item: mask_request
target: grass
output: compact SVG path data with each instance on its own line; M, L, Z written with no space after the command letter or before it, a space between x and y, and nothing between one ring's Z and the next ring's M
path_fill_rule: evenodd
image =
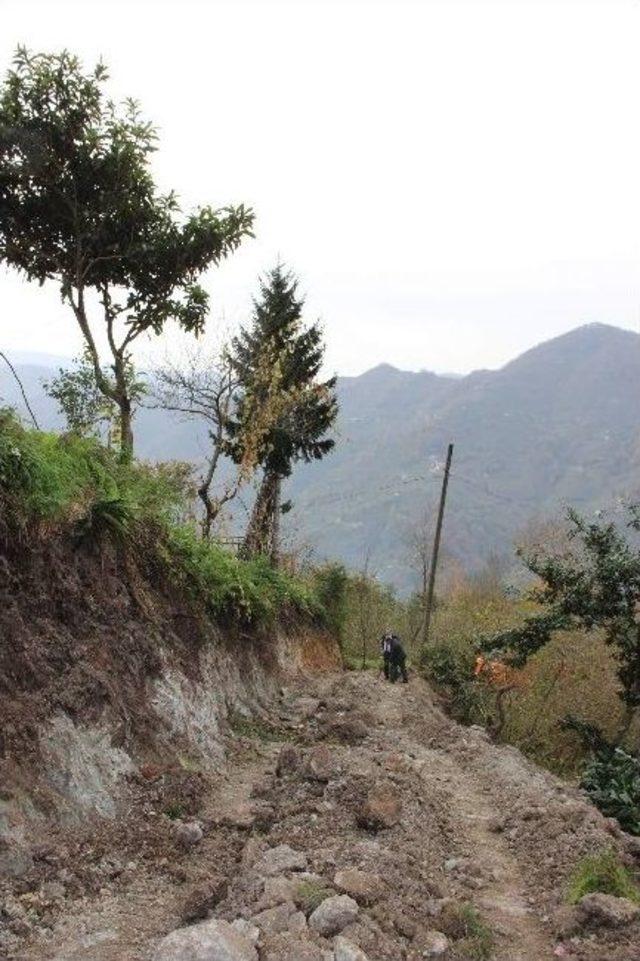
M271 625L278 619L293 616L325 625L330 618L318 594L324 583L273 568L265 557L243 560L212 541L202 540L193 520L193 486L188 465L178 463L153 465L136 462L121 465L116 455L94 439L26 429L9 410L0 410L0 501L7 516L16 523L38 529L42 533L57 531L70 534L79 541L95 543L107 538L131 549L167 572L171 580L201 602L214 619Z
M252 718L246 717L238 713L232 713L229 717L229 725L232 731L238 736L254 740L258 740L264 743L286 741L291 739L289 734L258 718Z
M587 857L580 861L576 867L570 881L567 899L570 904L577 904L582 897L588 894L597 892L626 898L640 905L640 889L632 874L619 860L613 849L607 849L596 854Z
M335 894L335 890L320 882L308 881L303 881L298 886L296 890L295 897L296 904L307 917L325 900Z

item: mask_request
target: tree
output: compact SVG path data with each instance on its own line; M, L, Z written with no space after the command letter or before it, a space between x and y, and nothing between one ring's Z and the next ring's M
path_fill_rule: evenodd
M271 553L275 561L277 553L279 515L291 505L280 503L281 481L290 475L294 464L301 460L307 462L324 457L334 447L334 441L327 435L337 416L335 377L324 381L318 379L324 356L322 333L318 322L305 327L302 318L304 301L297 296L297 280L279 264L260 282L260 297L255 300L252 325L232 341L231 360L241 387L237 417L230 422L227 449L237 463L245 455L241 427L249 410L258 410L266 405L274 409L273 423L261 440L258 457L263 473L245 539L244 549L246 554ZM272 377L264 378L265 358Z
M552 555L535 550L523 556L528 569L539 578L540 583L531 593L544 609L541 613L527 617L521 627L484 639L483 649L507 651L511 665L521 666L548 642L555 632L576 629L602 631L605 642L613 651L618 667L617 671L621 686L620 695L625 711L617 742L626 735L640 706L640 549L633 539L640 530L640 506L629 506L628 537L616 524L599 520L589 523L573 510L569 511L569 538L580 547Z
M57 377L43 384L47 392L57 403L59 410L64 416L68 430L79 435L99 435L106 425L110 438L112 426L117 417L117 406L113 400L102 393L97 384L92 360L89 352L86 348L82 355L75 359L71 368L60 368ZM133 412L146 391L146 386L143 381L137 378L130 358L125 358L124 375ZM104 376L108 379L108 371L104 370Z
M236 497L243 485L249 481L257 469L266 433L271 429L280 409L273 402L257 404L253 402L255 393L245 395L242 412L238 410L238 393L240 385L227 349L224 345L219 351L213 354L191 353L181 364L167 363L155 372L153 392L157 407L178 413L188 418L202 420L206 425L210 445L204 469L198 484L198 495L204 507L202 530L205 539L209 538L213 527L223 508ZM265 388L270 400L278 398L277 383L278 371L268 354L264 354L255 369L255 382ZM234 435L238 453L235 472L226 475L220 484L213 486L225 451L229 428L232 417L236 426Z
M134 100L120 107L105 99L106 68L101 64L88 73L71 53L31 55L20 47L0 92L0 260L36 282L56 281L79 326L99 391L117 406L120 421L123 459L130 459L133 450L132 399L126 374L133 343L144 333L160 335L169 319L196 336L204 329L209 297L197 281L204 270L226 258L252 230L253 214L242 205L216 210L205 206L183 217L174 194L157 192L149 162L158 138L152 125L142 120ZM108 344L110 370L101 361L101 342Z

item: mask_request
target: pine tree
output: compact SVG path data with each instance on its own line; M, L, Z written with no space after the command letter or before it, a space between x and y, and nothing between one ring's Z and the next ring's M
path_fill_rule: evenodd
M242 331L232 344L232 361L242 388L236 419L230 424L228 450L234 460L239 461L243 455L241 425L257 411L269 409L271 426L261 439L260 460L263 474L245 539L244 549L247 554L269 553L277 560L279 515L291 506L280 504L281 479L288 477L297 461L309 462L323 457L334 447L334 440L327 436L337 414L334 377L324 381L318 380L324 356L322 332L318 323L305 326L302 317L304 301L297 293L297 280L279 264L260 283L260 296L255 300L251 328Z

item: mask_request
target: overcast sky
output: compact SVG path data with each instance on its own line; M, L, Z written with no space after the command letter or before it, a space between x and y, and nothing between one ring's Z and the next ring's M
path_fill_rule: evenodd
M236 323L246 317L257 274L280 257L299 273L311 317L321 317L326 327L328 367L341 373L357 373L384 360L402 368L460 372L499 365L531 345L584 323L598 321L638 330L640 206L640 3L633 0L324 0L207 2L0 0L0 66L4 74L18 42L37 50L73 49L90 65L101 56L110 69L113 96L134 95L162 135L155 163L159 184L176 188L185 204L244 202L255 207L257 237L205 281L212 296L212 321ZM80 342L54 286L41 290L0 271L0 347L71 355ZM145 343L141 351L148 359L159 346Z

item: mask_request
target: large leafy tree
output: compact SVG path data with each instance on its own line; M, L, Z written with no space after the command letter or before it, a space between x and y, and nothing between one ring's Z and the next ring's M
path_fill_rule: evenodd
M207 295L198 280L203 271L221 261L251 232L253 216L243 205L215 210L207 206L183 217L174 193L160 194L154 183L150 162L157 140L155 129L141 118L133 100L120 107L105 98L106 69L101 64L88 73L71 53L32 55L20 48L0 90L0 260L37 282L57 281L83 336L99 390L118 407L124 459L132 456L132 401L126 376L133 343L144 333L161 334L169 319L196 336L203 330L208 306ZM110 366L103 365L100 352L105 344Z
M271 410L270 425L260 439L258 460L264 470L246 535L244 549L247 554L266 553L277 554L279 514L288 506L280 503L281 480L289 476L296 462L321 459L333 448L334 440L328 435L337 415L335 378L319 379L324 355L322 331L318 323L305 325L302 316L304 301L297 293L297 280L279 264L261 281L259 298L255 298L252 325L232 341L231 359L241 387L237 418L230 423L228 449L235 461L244 457L244 444L241 427L247 420L247 409L256 410L266 407ZM265 378L265 369L271 374Z
M541 611L528 617L520 627L486 639L483 646L488 649L504 651L512 664L521 666L550 640L555 632L576 629L588 631L600 630L616 661L624 713L617 741L624 737L640 708L640 550L637 536L640 531L640 507L630 506L626 532L610 521L588 522L573 510L569 512L569 537L575 546L557 554L549 554L534 549L524 557L528 568L539 579L532 596L541 606Z

